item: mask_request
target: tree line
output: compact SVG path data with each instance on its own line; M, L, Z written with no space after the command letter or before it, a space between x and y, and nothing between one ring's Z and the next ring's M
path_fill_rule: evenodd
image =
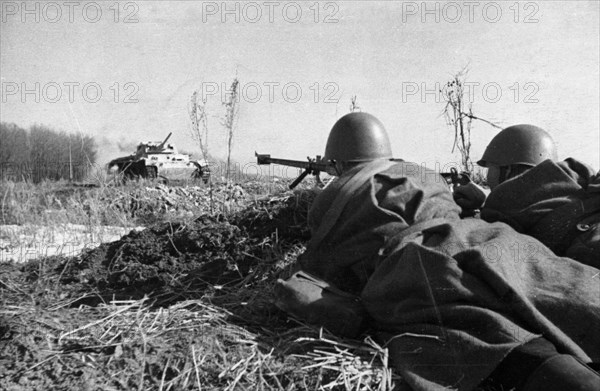
M51 180L70 179L76 181L84 180L97 160L97 144L92 136L68 133L63 131L57 131L43 125L33 125L28 129L22 128L13 123L1 122L0 127L0 179L4 180L40 182L44 180Z

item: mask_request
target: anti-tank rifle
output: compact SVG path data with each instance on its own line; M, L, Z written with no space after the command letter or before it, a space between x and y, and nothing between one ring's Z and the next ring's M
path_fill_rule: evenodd
M311 174L316 177L317 183L321 183L320 178L320 173L325 172L334 175L339 175L336 170L334 163L323 161L320 155L315 158L308 157L306 161L302 161L286 159L273 158L268 154L261 154L255 153L258 165L276 164L299 168L305 170L289 186L290 190L294 188L308 175Z
M261 154L255 153L258 165L276 164L304 169L300 176L293 181L290 185L290 189L294 188L309 174L315 175L317 182L321 184L320 177L320 173L325 172L331 175L339 175L333 161L326 162L319 156L312 158L308 157L306 161L302 161L286 159L273 158L268 154ZM454 167L448 172L441 172L440 174L451 188L458 186L465 185L471 181L469 174L465 172L460 172ZM400 159L394 159L392 160L403 161Z

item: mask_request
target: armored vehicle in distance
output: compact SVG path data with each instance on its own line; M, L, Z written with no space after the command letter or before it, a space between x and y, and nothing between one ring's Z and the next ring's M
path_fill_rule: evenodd
M192 160L189 154L180 154L173 143L166 144L172 134L171 132L162 142L143 142L138 145L135 154L114 159L108 163L108 167L109 173L119 174L124 179L146 178L151 179L159 179L165 182L177 180L186 180L195 178L202 179L206 184L210 177L209 163L204 160Z

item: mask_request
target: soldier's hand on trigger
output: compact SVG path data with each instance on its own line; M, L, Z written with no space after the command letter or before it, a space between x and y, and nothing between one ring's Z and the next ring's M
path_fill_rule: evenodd
M483 205L487 196L485 191L479 186L472 182L470 182L464 185L456 186L454 189L453 196L456 203L464 210L471 210L480 209Z

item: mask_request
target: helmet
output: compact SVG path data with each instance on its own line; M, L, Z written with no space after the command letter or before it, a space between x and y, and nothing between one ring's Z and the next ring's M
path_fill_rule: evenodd
M489 164L500 166L505 166L519 164L523 165L534 166L547 159L557 160L557 154L555 145L553 139L547 132L540 128L532 125L523 124L508 127L499 132L492 140L487 147L481 159L476 163L486 168Z
M364 162L379 159L392 159L391 147L387 133L383 125L377 118L370 114L362 112L353 112L342 117L335 123L329 134L323 159L326 161L334 160L338 162Z

